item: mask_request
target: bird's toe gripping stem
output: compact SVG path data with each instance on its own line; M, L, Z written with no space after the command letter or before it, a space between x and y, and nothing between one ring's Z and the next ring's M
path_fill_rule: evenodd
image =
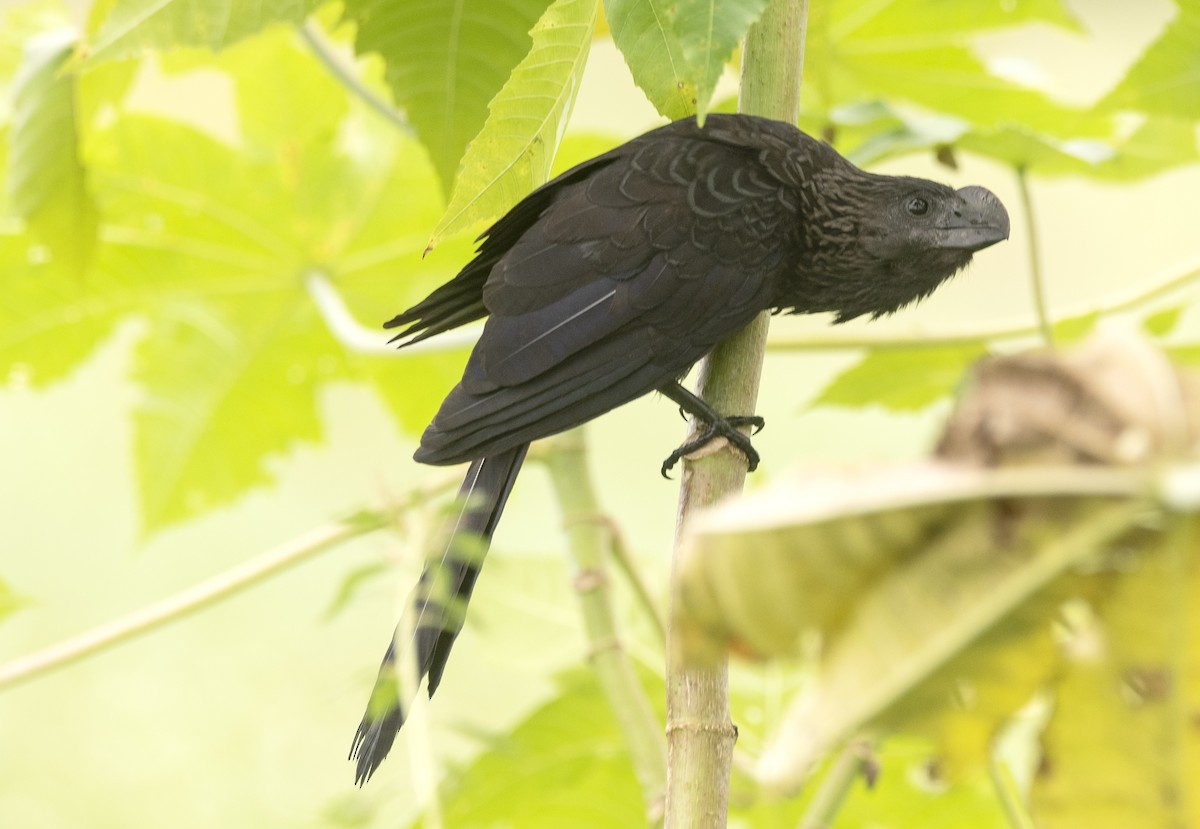
M673 383L660 389L663 394L678 404L682 411L687 411L706 424L707 428L696 437L677 448L664 460L660 471L664 478L669 478L669 471L681 459L704 447L714 440L724 438L747 458L748 471L755 471L761 458L753 447L749 436L739 430L749 426L753 434L757 434L765 424L764 418L757 416L721 416L707 404L677 383Z
M755 471L761 458L753 447L749 436L740 431L740 427L750 426L754 435L763 428L765 421L760 416L734 416L719 418L708 424L708 428L694 439L687 442L676 449L664 460L660 471L664 478L670 478L668 473L679 460L702 448L717 438L724 438L747 457L748 471Z

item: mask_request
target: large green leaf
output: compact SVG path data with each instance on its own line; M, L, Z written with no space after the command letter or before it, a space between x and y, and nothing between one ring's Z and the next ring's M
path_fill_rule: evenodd
M224 48L261 30L272 23L299 23L320 4L320 0L257 0L253 3L234 0L116 0L102 5L101 10L107 13L90 15L86 51L90 61L108 60L134 54L143 49L167 49L179 46L200 46L215 50Z
M621 733L592 671L580 670L566 674L559 680L560 693L491 747L442 791L442 817L446 826L483 829L500 825L553 829L570 826L585 829L644 825L644 806Z
M306 276L319 270L366 321L383 321L423 285L404 288L403 276L418 273L429 283L447 278L462 257L420 262L427 230L440 212L437 182L418 144L375 124L357 103L349 116L345 91L283 32L225 52L211 67L247 79L235 87L245 149L228 146L182 125L147 116L120 115L86 137L86 159L105 221L92 270L85 284L44 272L27 235L0 235L0 372L43 382L65 374L123 317L140 315L146 332L132 367L144 391L135 414L135 443L144 525L152 529L237 497L252 485L269 479L267 460L300 442L320 439L319 394L327 382L359 376L375 385L409 428L423 427L440 391L452 384L452 358L413 357L400 363L349 356L330 336L306 288ZM287 83L303 91L306 108L298 112ZM266 78L267 65L280 73Z
M1107 136L1102 138L1061 140L1045 134L1038 134L1018 126L1010 126L992 130L971 130L955 142L961 148L1042 175L1081 175L1101 179L1125 180L1144 177L1200 159L1193 122L1165 116L1148 119L1127 137Z
M1200 740L1195 721L1200 699L1200 524L1193 516L1190 527L1182 524L1157 554L1124 561L1125 577L1116 582L1098 610L1085 618L1065 649L1069 661L1055 690L1054 714L1043 736L1044 762L1032 789L1033 816L1044 829L1121 829L1132 826L1160 829L1200 825L1200 803L1195 786Z
M947 396L961 381L968 366L986 353L983 343L966 345L900 349L879 349L867 353L861 361L835 377L816 397L815 404L840 405L858 408L870 404L877 404L894 411L910 411L923 408Z
M555 0L532 30L533 46L489 105L490 113L482 130L470 144L448 206L429 243L431 247L446 236L468 228L476 222L502 213L547 179L575 99L590 46L600 0Z
M62 30L33 39L27 47L24 61L14 84L13 120L9 139L11 147L5 184L12 211L27 222L35 238L46 247L47 257L76 275L82 272L91 256L96 236L96 213L77 148L79 129L76 98L76 76L60 72L74 50L74 35Z
M1200 5L1193 2L1181 2L1177 18L1171 22L1159 40L1153 43L1101 104L1111 109L1136 109L1151 113L1189 119L1200 119Z
M726 62L751 25L761 15L767 4L766 0L605 0L605 10L615 44L622 52L636 82L661 114L672 120L698 114L703 117Z
M390 0L347 0L344 16L357 24L356 50L381 54L385 62L386 78L398 106L403 109L430 153L445 192L449 192L468 142L478 133L487 118L487 104L508 79L511 71L531 49L529 31L547 7L550 0L411 0L401 3Z
M899 722L939 737L947 770L968 773L985 767L990 745L1002 724L1054 674L1057 656L1050 625L1063 596L1072 595L1071 579L1062 576L1131 530L1147 506L1137 498L1147 481L1144 472L1041 467L988 470L953 464L913 464L905 467L786 480L701 516L692 527L678 585L679 620L693 660L710 659L713 647L764 655L799 655L815 633L823 643L819 679L793 703L759 766L763 779L773 790L792 791L825 752L863 728ZM1104 485L1116 496L1133 496L1127 503L1075 496L1100 494ZM958 689L972 694L961 710L946 711Z
M1017 124L995 127L977 126L963 119L907 111L876 100L837 108L823 119L807 115L801 125L810 131L826 130L839 149L860 166L920 150L942 152L954 148L991 158L1041 176L1079 175L1099 179L1124 180L1144 177L1200 159L1193 122L1167 116L1151 116L1130 132L1119 131L1117 121L1102 113L1079 114L1076 123L1079 135L1065 138Z
M56 5L51 6L41 3L22 4L0 4L0 124L7 120L11 99L10 85L25 57L26 49L32 39L44 33L69 28L72 20L64 10Z
M942 0L835 0L812 5L805 57L806 81L803 91L803 106L811 113L827 114L842 104L882 98L913 102L936 112L951 114L977 125L995 127L1013 123L1059 135L1075 135L1088 120L1086 114L1056 104L1037 91L1024 88L991 74L970 48L968 34L1038 20L1071 27L1075 22L1059 0L988 1L972 3L949 3Z

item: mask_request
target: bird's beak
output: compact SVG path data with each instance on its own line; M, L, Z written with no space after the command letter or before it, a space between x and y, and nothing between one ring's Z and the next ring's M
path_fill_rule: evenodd
M938 230L938 245L944 248L977 251L1009 238L1010 224L1006 209L997 197L987 189L977 186L968 186L958 190L957 194L961 201L951 221Z

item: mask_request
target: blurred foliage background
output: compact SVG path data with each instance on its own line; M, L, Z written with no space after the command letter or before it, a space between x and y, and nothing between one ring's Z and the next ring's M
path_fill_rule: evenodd
M393 356L369 330L453 275L469 256L475 231L547 176L671 117L734 105L736 45L762 1L709 3L647 0L463 0L451 16L440 0L278 0L244 5L207 0L3 1L0 8L0 663L159 600L347 515L405 504L444 475L410 462L417 437L463 365L470 338ZM371 786L356 791L344 756L396 613L421 564L421 541L437 511L426 497L397 512L396 530L364 534L185 621L0 692L0 826L398 826L419 817L449 826L628 826L642 821L643 805L616 725L588 669L557 502L536 469L521 477L436 704L424 706ZM1142 331L1184 359L1200 359L1195 220L1200 72L1200 5L1193 0L1123 3L1107 0L812 0L801 125L870 168L988 186L1014 215L1014 235L920 307L888 320L828 328L826 319L777 319L763 385L760 481L800 463L913 458L926 452L966 367L980 355L1053 338L1067 343L1102 325ZM658 460L683 435L672 406L647 398L587 428L597 492L658 598L664 594L677 491L657 475ZM837 826L1010 826L986 773L942 779L929 736L914 731L886 743L879 786L851 794ZM732 683L741 746L753 753L802 676L793 666L736 666ZM661 645L626 591L616 590L626 645L661 698ZM744 807L735 826L795 826L802 802Z

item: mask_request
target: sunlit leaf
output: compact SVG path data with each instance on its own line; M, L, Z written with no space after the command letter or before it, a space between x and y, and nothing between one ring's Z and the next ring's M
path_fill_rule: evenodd
M914 411L944 398L959 384L967 367L987 352L982 344L956 346L900 349L878 349L867 354L859 363L835 377L815 399L816 404L836 405L854 407L876 404L894 411Z
M472 140L446 211L433 233L429 245L436 245L442 238L468 228L476 222L502 213L547 179L577 93L590 45L598 7L598 0L555 0L532 30L533 46L489 105L490 113L482 131Z
M873 829L964 829L1013 829L1003 811L990 777L983 772L951 780L937 778L929 771L936 766L938 746L926 739L905 735L887 738L873 752L879 773L870 787L860 780L854 782L837 812L835 827L869 827ZM827 778L818 773L798 796L786 799L737 797L735 792L730 805L730 826L792 828L799 826L816 793L826 784ZM739 725L739 746L746 729Z
M1124 577L1113 583L1111 593L1068 643L1069 664L1055 690L1054 712L1042 740L1045 758L1032 790L1032 816L1044 829L1117 829L1134 826L1150 829L1196 825L1200 820L1200 801L1193 796L1196 764L1200 761L1200 735L1194 725L1200 702L1200 556L1195 545L1198 528L1194 519L1190 528L1180 527L1156 553L1126 561Z
M964 150L1040 176L1083 176L1096 179L1127 180L1149 176L1200 159L1193 122L1161 115L1147 119L1130 132L1122 133L1112 116L1097 112L1072 114L1075 132L1060 129L1069 138L1015 124L993 127L977 125L965 119L907 110L879 101L867 101L839 107L824 116L810 113L801 118L801 126L811 132L825 132L843 154L861 166L917 151Z
M490 100L509 78L509 74L531 47L529 31L549 4L549 0L461 0L449 5L443 0L420 0L398 3L393 0L347 0L344 17L357 24L356 49L361 53L376 52L385 60L386 78L397 106L402 109L427 148L440 177L444 192L449 193L468 143L484 125Z
M1157 311L1145 318L1142 324L1146 331L1154 336L1159 337L1165 336L1175 329L1184 310L1184 306L1176 306Z
M13 120L10 135L11 148L5 185L12 210L27 222L34 236L46 249L48 258L73 273L79 274L86 267L95 244L97 218L86 175L78 155L79 125L76 100L77 76L60 71L73 52L75 38L69 31L43 35L29 42L23 66L14 84Z
M442 792L442 816L447 826L463 827L504 825L552 829L566 826L593 829L644 824L644 805L620 731L592 670L578 670L559 679L560 693L508 733L498 744L475 761Z
M698 113L703 117L726 62L753 22L761 15L767 4L765 0L605 0L605 10L615 44L622 52L635 80L661 114L673 121Z
M1094 311L1061 320L1054 324L1053 329L1054 336L1057 341L1065 344L1079 341L1086 337L1095 327L1099 320L1100 316L1098 312Z
M804 107L810 112L828 113L838 106L867 99L885 98L916 103L936 112L954 115L980 126L995 127L1013 123L1059 135L1076 135L1089 116L1054 103L1040 93L992 75L968 45L966 34L1035 21L1075 27L1075 21L1059 0L1036 0L958 4L929 0L879 3L868 0L838 0L811 4L805 59L806 81L802 90Z
M259 0L251 3L234 0L116 0L110 3L105 16L93 14L90 19L86 50L89 61L109 60L129 55L144 49L167 49L179 46L199 46L217 50L258 32L272 23L299 23L320 4L320 0Z
M260 43L245 43L232 48L222 58L221 67L237 80L235 91L238 108L240 132L244 138L293 161L298 166L316 155L327 155L349 107L345 90L324 66L314 60L311 54L299 48L264 48ZM316 141L317 153L306 153L306 148ZM339 214L334 204L330 219Z
M68 29L72 22L65 9L56 4L36 3L12 4L0 4L0 123L7 121L12 97L11 84L26 56L26 50L32 40L46 33Z
M16 591L2 579L0 579L0 622L9 616L21 610L31 604L31 600Z
M136 351L133 371L143 390L135 415L134 441L145 528L153 529L236 498L249 487L270 480L269 458L322 438L317 403L324 383L358 377L378 388L406 428L421 429L460 365L450 357L371 362L348 354L329 334L306 287L306 274L315 269L324 272L363 320L375 325L398 311L404 298L448 277L463 258L420 260L428 228L439 214L437 183L418 145L386 129L348 120L345 94L285 32L224 53L214 66L241 75L266 75L268 66L281 67L304 91L310 112L276 82L259 76L236 88L247 153L172 122L127 114L100 127L87 141L87 161L106 223L94 265L84 285L43 273L38 246L26 235L0 234L4 302L0 302L0 375L42 384L67 372L124 317L136 313L144 320L145 338ZM422 277L406 288L409 273Z
M1193 366L1200 366L1200 345L1192 345L1188 346L1182 346L1168 347L1166 351L1174 361Z
M1040 175L1080 175L1101 179L1133 179L1155 174L1167 169L1200 160L1193 123L1173 118L1154 118L1148 120L1126 138L1106 137L1059 139L1048 135L1035 133L1021 127L1005 127L993 130L968 130L954 144L964 149Z
M1113 109L1137 109L1147 112L1192 120L1200 118L1200 96L1196 93L1200 85L1200 6L1193 2L1182 2L1179 6L1179 13L1159 39L1152 44L1100 105Z
M349 571L342 580L323 614L326 619L336 616L350 604L363 586L378 577L387 573L390 569L385 562L372 562Z
M685 640L694 659L706 659L715 646L766 656L799 656L807 637L819 632L823 642L820 681L794 702L771 748L764 753L760 771L783 790L790 791L832 745L872 722L918 722L954 701L954 694L975 687L970 707L950 725L937 713L935 726L923 730L941 736L943 751L959 770L983 766L987 748L1006 718L1028 701L1054 669L1056 652L1049 625L1061 599L1044 592L1065 573L1132 528L1140 505L1076 497L1047 498L1038 492L1096 493L1096 472L1044 469L987 470L949 464L912 465L892 469L809 476L780 482L706 514L693 524L677 590L680 623L697 634ZM1107 478L1114 494L1136 495L1143 485L1137 471ZM1023 665L1021 674L1006 673L1007 686L996 686L987 674L1008 663ZM1004 538L997 538L997 521L1004 521Z

